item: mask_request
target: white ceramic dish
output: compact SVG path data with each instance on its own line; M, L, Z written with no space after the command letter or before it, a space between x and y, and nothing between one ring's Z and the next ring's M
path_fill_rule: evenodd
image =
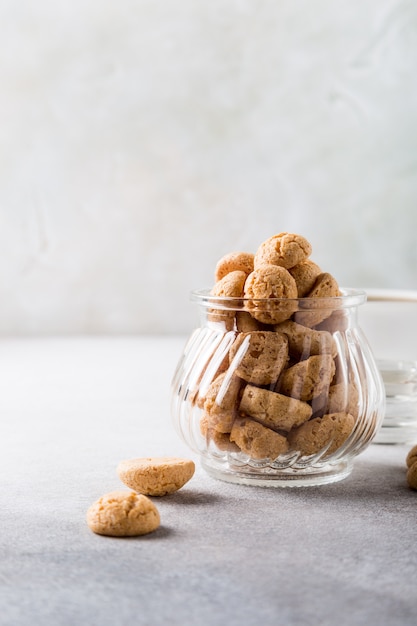
M359 309L359 324L367 337L375 356L379 360L400 360L417 361L417 291L386 289L382 290L374 289L365 289L368 297L367 302Z
M359 324L367 337L377 361L386 389L386 410L381 429L374 439L375 443L417 443L417 291L410 290L376 289L367 289L367 301L359 310Z

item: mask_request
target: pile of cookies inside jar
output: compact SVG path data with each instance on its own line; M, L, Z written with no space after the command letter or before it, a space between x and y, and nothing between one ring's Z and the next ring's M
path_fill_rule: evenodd
M255 253L232 252L220 258L215 269L215 282L210 292L210 307L208 311L208 324L232 336L231 345L207 387L201 386L190 400L200 408L199 429L209 445L221 451L242 453L252 460L265 459L273 460L294 450L300 456L331 455L342 446L353 430L360 406L358 383L347 374L335 340L335 333L343 329L345 322L343 312L329 305L342 296L337 280L329 273L324 271L311 259L312 245L301 235L285 232L270 237L259 246Z

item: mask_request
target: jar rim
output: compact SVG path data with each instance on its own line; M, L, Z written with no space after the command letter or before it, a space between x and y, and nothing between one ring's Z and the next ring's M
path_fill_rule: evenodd
M274 304L278 306L284 304L292 304L297 310L320 309L342 309L356 307L367 302L367 294L364 290L349 288L340 288L341 295L337 296L292 298L249 298L239 297L217 296L211 295L211 289L205 288L190 291L190 300L206 307L212 307L237 310L246 309L246 305L249 301L253 307L254 302L262 308L262 304L270 306Z

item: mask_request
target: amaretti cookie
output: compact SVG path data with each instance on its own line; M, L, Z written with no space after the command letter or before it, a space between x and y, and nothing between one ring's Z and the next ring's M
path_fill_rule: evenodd
M333 377L335 373L335 364L332 355L328 354L312 356L288 368L283 374L279 382L279 392L289 396L307 402L318 396L328 392Z
M239 298L243 296L244 290L244 286L247 276L245 272L237 270L225 275L222 279L215 283L211 291L211 296L222 298ZM235 313L233 309L229 311L227 309L217 308L211 308L208 317L211 322L221 323L224 324L226 330L231 330L234 325Z
M309 259L308 259L290 268L289 272L296 282L298 294L299 298L305 297L313 288L317 278L322 272L321 268L315 263Z
M276 430L289 431L294 427L300 425L310 418L312 414L312 410L310 405L302 401L263 388L247 385L244 390L239 408L240 413L244 413L271 429Z
M350 414L354 417L357 417L359 413L359 391L355 383L338 382L330 385L329 389L324 392L321 396L314 398L311 404L313 409L314 416L319 416L328 413L333 413L346 412Z
M117 473L122 482L135 491L144 495L153 496L163 496L175 492L185 485L193 476L195 469L195 465L193 460L175 457L147 457L124 460L120 462L117 468Z
M230 436L230 440L235 443L245 453L254 459L263 459L268 458L272 460L276 459L279 455L284 454L288 449L288 443L286 438L270 429L251 419L244 417L240 417L236 419Z
M248 382L260 385L268 385L276 382L288 360L288 341L285 334L277 332L257 331L248 333L240 333L231 347L229 354L230 364L234 363L234 371L241 378Z
M221 451L234 452L238 452L240 449L235 443L230 440L230 433L223 433L218 431L213 428L210 428L210 418L208 414L203 414L200 420L200 431L203 436L206 440L208 444L213 443L217 449Z
M292 430L288 435L288 439L291 449L299 451L303 455L310 455L318 453L327 446L326 456L331 454L341 447L351 433L355 423L354 417L347 413L334 413L311 419L300 426Z
M217 263L215 270L215 282L219 281L228 274L234 271L243 271L247 276L254 270L254 254L245 252L232 252L223 256Z
M414 463L408 468L406 476L408 485L411 489L417 490L417 463Z
M417 445L414 445L409 451L406 458L406 464L409 469L414 463L417 463Z
M247 276L245 272L236 270L225 275L222 279L215 283L211 291L211 295L218 297L242 297L244 290L244 286Z
M209 418L209 426L217 431L226 433L230 432L239 404L239 396L243 383L235 372L226 371L217 377L210 386L205 397L204 410Z
M238 311L235 318L236 322L236 328L238 332L249 332L261 330L263 329L263 325L257 320L248 312L244 311Z
M336 356L337 352L337 346L333 337L330 332L315 330L297 323L290 320L287 320L273 327L277 332L282 332L288 337L289 351L292 356L298 359L307 357L311 355L328 354Z
M268 324L272 324L281 322L289 318L296 309L297 305L291 299L297 298L297 287L295 281L288 271L282 267L274 265L263 265L251 273L247 278L244 287L244 295L247 308L251 315L259 321ZM272 299L280 299L279 303Z
M329 299L340 295L339 287L335 278L331 274L324 272L317 277L312 290L305 296L311 299L317 299L316 310L301 311L297 311L294 321L303 325L311 327L315 326L331 315L334 310L334 306ZM310 307L313 307L313 303L310 303Z
M293 267L308 258L312 251L311 245L305 238L300 235L291 233L283 232L269 238L261 244L255 254L254 263L255 269L267 264L275 265L283 267L287 269Z
M156 530L160 524L160 516L157 508L153 502L144 495L129 491L113 491L102 496L87 510L87 523L90 529L96 534L118 537L137 536L147 534Z

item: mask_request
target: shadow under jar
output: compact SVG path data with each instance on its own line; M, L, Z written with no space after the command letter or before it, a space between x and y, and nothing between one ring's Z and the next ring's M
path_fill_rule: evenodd
M200 311L200 326L194 330L185 346L172 381L172 414L176 430L190 448L200 455L203 467L213 477L230 482L263 486L297 486L325 484L341 480L350 474L354 458L368 446L378 431L384 414L385 395L382 380L367 341L358 324L358 307L366 301L366 292L344 289L339 297L261 300L214 297L206 290L192 292L191 297Z

